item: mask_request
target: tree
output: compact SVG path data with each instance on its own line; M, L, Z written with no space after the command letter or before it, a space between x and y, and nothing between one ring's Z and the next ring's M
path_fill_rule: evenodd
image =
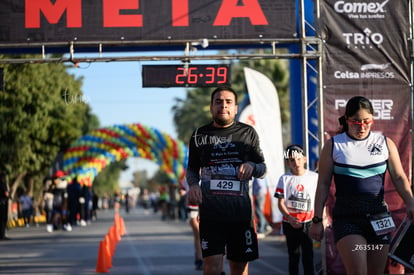
M67 67L59 62L49 64L17 64L3 65L5 84L4 90L0 92L0 146L0 169L7 171L12 182L12 188L14 192L22 181L34 183L24 188L30 188L29 192L33 191L33 184L41 184L40 179L45 176L58 153L67 149L72 141L81 136L83 132L96 124L97 119L91 112L90 108L82 99L81 84L82 86L82 78L77 79L66 72ZM31 177L37 180L35 183Z
M98 196L102 196L106 194L113 194L119 190L118 181L122 170L128 169L126 162L126 158L117 162L112 163L103 169L96 177L93 182L93 187L94 191Z
M208 89L202 88L198 88L196 89L191 89L187 90L187 96L185 100L180 99L176 97L174 106L172 107L174 124L178 134L178 138L187 144L193 130L201 125L208 123L211 119L209 115L210 93Z

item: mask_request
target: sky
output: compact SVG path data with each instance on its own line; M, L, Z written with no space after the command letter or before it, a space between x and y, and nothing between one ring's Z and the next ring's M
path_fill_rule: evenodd
M143 64L179 64L179 61L171 62L161 62L157 63L151 62L127 61L129 62L107 62L79 63L79 67L70 69L69 73L73 74L77 77L83 76L83 87L82 85L83 96L80 100L90 105L94 114L99 118L101 127L106 127L116 124L139 123L147 126L156 128L174 138L178 137L177 136L173 122L173 115L171 108L174 104L174 98L186 98L186 88L143 88L141 76ZM122 173L120 180L122 187L132 180L132 173L137 170L147 170L150 177L158 169L158 165L148 160L140 158L129 158L128 163L129 169Z

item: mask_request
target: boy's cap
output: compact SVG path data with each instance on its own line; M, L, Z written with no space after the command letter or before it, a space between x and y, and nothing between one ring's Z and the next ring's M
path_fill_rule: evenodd
M304 151L302 147L299 145L295 144L287 147L284 154L285 159L288 159L292 157L296 158L305 156L304 155Z

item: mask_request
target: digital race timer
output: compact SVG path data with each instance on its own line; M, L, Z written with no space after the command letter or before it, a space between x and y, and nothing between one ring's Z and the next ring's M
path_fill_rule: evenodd
M142 70L143 87L213 87L225 85L229 85L231 76L230 71L230 65L189 65L186 69L184 65L143 65Z

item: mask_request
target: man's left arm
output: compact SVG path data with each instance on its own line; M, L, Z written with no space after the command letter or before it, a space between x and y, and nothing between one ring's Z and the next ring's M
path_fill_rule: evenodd
M255 163L250 161L248 163L253 166L253 168L252 177L259 178L264 178L266 171L266 164L263 162L259 163Z
M249 131L248 138L244 142L244 146L240 149L244 151L243 161L245 162L240 165L238 173L238 180L249 180L253 177L259 178L263 178L266 172L266 166L264 162L264 157L260 145L258 135L252 126Z
M256 131L255 130L252 139L252 155L248 162L249 163L253 166L253 169L252 176L258 178L264 178L266 171L267 168L265 163L264 156L262 150L260 146L259 137Z

